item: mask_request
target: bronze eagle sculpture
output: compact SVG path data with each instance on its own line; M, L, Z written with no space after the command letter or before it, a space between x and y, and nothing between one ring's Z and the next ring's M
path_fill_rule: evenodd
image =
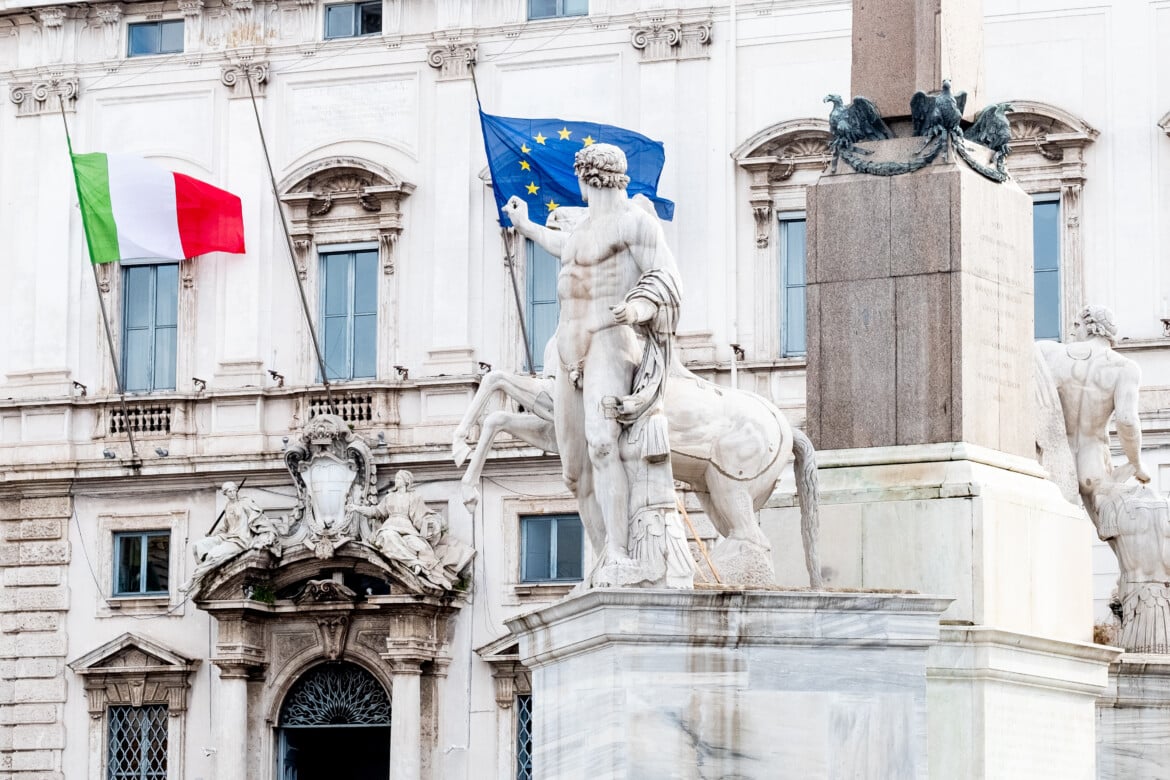
M911 114L913 122L913 135L931 138L943 135L954 136L958 133L966 100L966 92L952 94L950 80L943 80L941 92L936 95L931 95L918 90L911 99Z
M986 107L977 114L974 123L965 133L965 138L969 140L987 147L996 153L995 163L998 168L1009 153L1009 146L1011 139L1011 126L1005 114L1015 110L1011 103L1001 102Z
M892 134L881 117L874 103L866 98L859 96L854 98L849 106L845 106L841 96L834 94L829 94L823 100L833 104L829 119L831 137L830 148L835 152L852 147L858 141L882 140L891 138Z

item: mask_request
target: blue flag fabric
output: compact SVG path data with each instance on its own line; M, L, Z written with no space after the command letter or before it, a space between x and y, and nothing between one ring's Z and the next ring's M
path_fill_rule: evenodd
M518 195L528 203L530 219L543 225L552 211L561 206L584 206L573 167L576 151L594 143L607 143L620 147L628 158L629 195L643 194L651 200L659 217L667 221L673 218L674 202L657 196L657 185L665 160L664 145L630 130L608 125L551 118L539 119L501 117L481 112L480 116L493 188L501 224L511 225L502 208L511 196Z

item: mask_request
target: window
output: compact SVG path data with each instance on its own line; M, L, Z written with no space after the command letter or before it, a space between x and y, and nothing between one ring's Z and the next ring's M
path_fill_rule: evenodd
M184 49L184 20L168 20L129 24L128 33L128 56L132 57L164 54L181 53Z
M516 780L532 780L533 776L532 701L531 694L516 695L515 703L517 740L516 745Z
M781 311L782 315L781 333L782 357L802 356L806 354L806 307L805 284L806 246L806 221L804 213L780 216Z
M580 580L583 575L583 529L579 516L575 514L558 515L521 516L521 582L548 582Z
M140 707L119 705L108 707L108 749L107 780L167 780L168 726L168 709L166 704L154 704Z
M376 0L372 2L350 3L325 6L325 39L353 37L382 33L382 0Z
M528 20L588 15L588 0L528 0Z
M1060 193L1041 193L1033 195L1033 218L1035 338L1060 340L1062 336L1061 325L1060 236Z
M529 239L527 243L527 300L526 323L530 349L534 365L530 370L537 373L544 369L544 350L556 330L559 316L559 306L557 298L557 282L560 260Z
M321 253L322 352L328 379L337 380L374 377L376 373L378 261L377 245L356 245L352 247L338 247Z
M119 533L114 535L114 596L139 596L168 595L170 538L170 531L151 531L147 532Z
M129 392L147 392L175 388L176 368L178 294L178 264L159 264L155 265L123 265L122 379L125 390Z

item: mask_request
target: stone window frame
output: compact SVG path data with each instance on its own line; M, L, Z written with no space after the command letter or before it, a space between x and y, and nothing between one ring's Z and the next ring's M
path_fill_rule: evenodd
M375 378L345 381L362 382L396 379L393 362L398 346L398 280L395 272L396 248L404 226L402 203L415 189L414 185L389 168L362 158L345 156L321 159L299 167L284 179L278 187L280 199L288 208L289 226L295 252L294 261L318 329L320 321L321 277L318 247L366 243L377 244L381 271L378 295L378 333L387 337L378 339ZM298 356L297 375L306 384L321 384L312 337L304 327Z
M753 329L754 335L750 348L755 358L777 361L781 364L798 366L806 363L806 356L782 357L781 273L779 251L780 219L787 214L806 213L806 191L808 186L815 183L831 159L828 143L830 137L827 119L799 118L779 122L757 133L742 143L732 154L733 161L747 174L746 189L739 185L737 199L746 200L754 225L754 247L746 269L741 269L740 276L752 279L755 292Z
M137 398L161 398L178 394L193 393L196 389L193 381L195 356L194 337L196 330L198 300L194 266L198 258L178 261L175 389L137 391L128 395ZM175 260L153 259L126 261L96 265L99 293L104 300L107 313L110 319L110 332L117 352L119 371L124 371L124 325L123 266L162 265L176 264ZM101 373L101 387L106 395L116 395L118 385L100 312L93 327ZM168 167L168 162L153 160L164 167Z
M1086 301L1082 220L1082 194L1087 181L1086 149L1099 136L1099 132L1082 119L1056 106L1036 101L1019 99L1009 101L1016 109L1008 115L1012 136L1006 167L1020 187L1030 195L1053 193L1059 195L1061 228L1060 239L1060 333L1065 333Z
M488 664L491 670L496 707L497 729L497 777L501 780L516 780L518 763L517 749L518 743L517 696L532 694L531 671L520 662L518 645L515 636L505 635L477 649L476 653Z
M109 706L128 706L139 707L149 704L166 705L168 726L167 741L167 777L177 779L184 778L185 730L190 677L200 663L200 659L189 659L164 646L131 633L126 633L69 663L69 667L83 682L89 715L88 766L86 777L90 780L104 780L107 776L109 725ZM103 666L105 662L133 653L144 655L156 662L137 665Z
M102 514L98 516L98 562L97 569L99 596L96 606L96 617L103 618L130 615L138 616L147 615L180 617L185 613L186 599L179 589L184 581L187 552L189 513L185 510L125 515ZM168 571L168 594L144 596L114 596L115 536L120 532L168 531L170 535L170 547Z
M536 582L522 582L521 577L521 516L579 514L577 500L566 493L562 496L542 498L507 498L503 500L501 513L502 531L500 538L504 559L504 580L505 606L516 606L547 602L564 596L577 585L578 581ZM583 572L590 572L593 563L591 550L587 532L583 537Z

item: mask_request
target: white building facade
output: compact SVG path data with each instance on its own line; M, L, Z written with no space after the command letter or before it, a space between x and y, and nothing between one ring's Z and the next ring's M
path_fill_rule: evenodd
M487 173L475 101L492 114L596 121L633 129L665 143L667 162L658 191L678 204L666 231L685 282L679 344L695 371L769 396L799 425L804 421L803 192L828 162L825 94L849 89L851 5L846 1L776 0L706 4L649 0L396 0L331 4L302 0L176 0L59 5L0 0L0 78L9 97L0 109L0 449L0 777L310 780L351 761L353 777L527 778L531 697L503 619L563 596L590 564L557 459L509 442L488 463L476 512L467 511L450 439L485 370L526 368L519 309L525 311L537 359L549 331L549 265L530 247L518 253L514 293ZM1170 229L1170 49L1170 2L985 2L984 101L1014 103L1011 172L1034 198L1038 336L1059 337L1085 301L1111 306L1125 340L1118 348L1143 366L1144 456L1160 492L1170 488ZM241 578L238 599L197 606L179 589L195 568L190 547L215 524L228 480L275 516L295 504L297 492L283 457L290 438L329 406L297 285L319 334L337 413L373 451L380 485L409 468L426 503L477 553L465 592L433 603L369 587L358 605L305 604L293 590L259 590ZM89 267L61 115L77 151L132 152L241 196L248 254ZM1107 546L1096 549L1097 619L1106 621L1116 565ZM775 519L766 509L782 585L805 583ZM361 561L297 563L306 577L360 582ZM352 693L366 703L341 715L323 711ZM118 403L115 361L130 392ZM256 117L274 168L274 196ZM100 307L110 312L113 362Z

